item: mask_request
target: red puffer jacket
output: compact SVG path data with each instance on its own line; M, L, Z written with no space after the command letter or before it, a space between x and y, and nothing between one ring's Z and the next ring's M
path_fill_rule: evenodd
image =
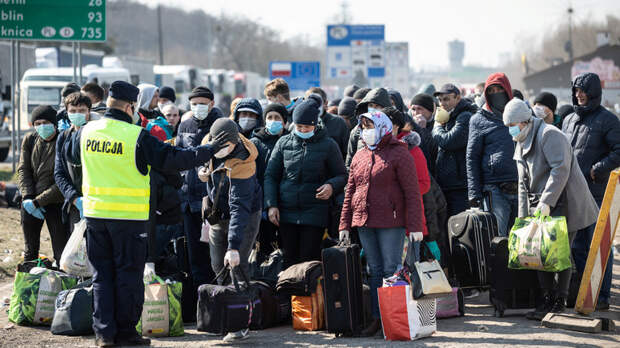
M423 214L415 164L414 160L408 150L406 145L389 134L384 137L376 149L372 151L365 147L357 152L352 161L340 222L339 230L348 230L352 227L389 228L403 227L410 232L424 232Z

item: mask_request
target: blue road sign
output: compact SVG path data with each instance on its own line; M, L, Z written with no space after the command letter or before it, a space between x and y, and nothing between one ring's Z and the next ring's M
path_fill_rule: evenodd
M385 54L384 50L385 36L385 25L327 25L327 78L344 79L349 80L360 73L369 78L379 79L385 77Z
M289 90L306 90L312 87L320 87L320 63L317 61L297 61L271 61L269 67L270 79L283 78L289 86Z

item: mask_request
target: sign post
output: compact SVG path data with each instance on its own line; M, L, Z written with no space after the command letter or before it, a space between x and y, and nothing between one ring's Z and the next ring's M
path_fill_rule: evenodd
M271 61L269 67L270 79L282 78L288 83L290 91L304 91L312 87L320 87L320 62L316 61Z

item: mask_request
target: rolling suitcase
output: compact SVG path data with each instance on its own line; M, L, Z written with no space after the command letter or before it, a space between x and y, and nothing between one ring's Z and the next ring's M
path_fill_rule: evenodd
M451 273L455 275L458 282L459 287L483 287L489 285L488 263L487 258L490 252L492 239L498 236L498 229L496 217L493 213L484 212L479 209L470 209L453 216L448 221L448 226L450 237L452 264L453 269Z
M364 326L364 308L360 254L359 245L342 242L336 246L322 250L323 277L323 290L325 297L325 306L327 331L338 335L359 335Z
M517 270L508 268L508 238L504 237L495 237L491 244L491 251L489 257L490 285L491 285L489 294L490 302L495 306L495 317L503 317L505 309L524 309L536 307L536 302L539 297L539 284L536 270Z

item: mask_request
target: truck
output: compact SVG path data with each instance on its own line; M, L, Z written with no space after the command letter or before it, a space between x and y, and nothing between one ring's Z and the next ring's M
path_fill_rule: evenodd
M130 71L130 82L135 85L142 83L148 83L153 84L155 83L154 64L154 60L131 56L105 56L103 59L103 68L124 68Z
M62 46L58 47L36 47L36 67L42 68L71 67L73 66L73 48L70 46ZM81 60L82 66L93 65L102 66L103 62L104 53L103 51L88 49L82 49L82 56ZM77 49L76 51L76 65L77 63Z
M200 69L194 66L188 65L154 65L153 70L155 77L155 85L159 87L165 86L169 86L175 89L178 104L180 108L187 110L189 109L189 102L187 98L194 87L207 85L207 81L201 73L200 75Z

